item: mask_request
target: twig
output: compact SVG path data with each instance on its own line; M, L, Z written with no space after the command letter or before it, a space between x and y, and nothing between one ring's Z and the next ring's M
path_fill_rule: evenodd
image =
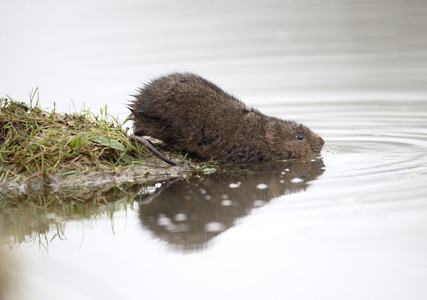
M143 145L150 151L155 155L164 161L174 166L182 167L186 167L185 166L179 163L173 161L168 158L163 154L156 149L149 141L138 136L133 135L132 134L131 139L138 142Z

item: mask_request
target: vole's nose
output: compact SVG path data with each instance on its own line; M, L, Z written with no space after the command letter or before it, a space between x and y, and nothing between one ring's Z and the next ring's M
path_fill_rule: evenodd
M313 151L316 153L320 153L325 142L322 138L318 136L313 145L312 146Z

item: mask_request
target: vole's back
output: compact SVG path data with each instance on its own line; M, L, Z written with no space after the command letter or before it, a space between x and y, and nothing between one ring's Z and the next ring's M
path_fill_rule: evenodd
M223 160L224 156L236 155L236 148L239 144L239 134L244 128L244 115L255 112L238 100L210 82L196 75L185 73L183 74L174 74L157 79L144 87L136 97L132 107L134 114L134 134L139 135L145 135L160 139L174 148L192 153L206 159L214 159ZM222 153L225 147L230 154Z

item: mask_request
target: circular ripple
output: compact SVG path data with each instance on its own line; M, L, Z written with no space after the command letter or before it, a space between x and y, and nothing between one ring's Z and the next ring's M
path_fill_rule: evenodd
M427 194L427 129L427 105L423 102L396 103L384 101L376 104L360 103L342 104L338 106L334 106L328 114L327 106L322 106L325 122L316 124L320 129L319 133L326 141L322 154L325 165L325 172L320 181L324 180L322 187L326 189L332 189L336 193L357 197L365 200L380 201L416 199L425 199Z

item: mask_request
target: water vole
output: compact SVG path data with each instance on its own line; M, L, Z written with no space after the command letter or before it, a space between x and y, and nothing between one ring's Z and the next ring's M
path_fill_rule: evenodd
M226 163L238 163L308 157L319 154L324 143L323 139L304 126L293 121L285 121L277 118L264 115L257 110L249 107L217 86L197 75L189 73L173 73L154 80L144 86L139 91L130 107L134 124L134 134L138 136L150 136L161 140L174 149L191 153L202 159L215 160Z

